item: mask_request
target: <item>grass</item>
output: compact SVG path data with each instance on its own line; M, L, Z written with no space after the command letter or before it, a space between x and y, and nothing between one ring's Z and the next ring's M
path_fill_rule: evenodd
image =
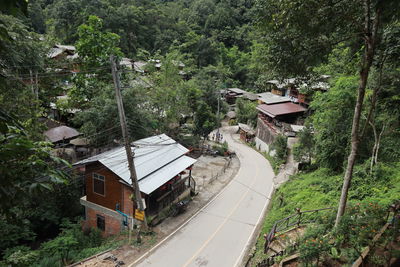
M277 189L271 201L271 205L263 224L261 231L256 244L256 250L250 266L255 266L255 264L265 258L263 253L264 241L263 235L269 232L275 222L276 221L295 213L295 209L307 210L318 209L328 207L336 207L339 200L342 184L342 174L336 174L327 169L319 169L315 171L294 176L286 183ZM400 163L389 165L382 164L377 167L375 172L371 175L366 172L368 164L355 166L353 181L349 193L349 203L362 202L377 202L387 207L396 200L400 194Z

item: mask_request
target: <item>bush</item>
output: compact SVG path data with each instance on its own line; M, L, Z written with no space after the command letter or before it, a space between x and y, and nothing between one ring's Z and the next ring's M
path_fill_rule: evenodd
M217 154L222 156L225 155L228 150L228 145L226 141L222 144L214 145L215 146L211 147L219 153Z
M262 235L269 232L275 221L279 220L294 213L294 209L309 210L327 207L336 207L339 199L343 180L343 174L334 172L325 168L321 168L312 172L299 174L291 177L289 181L278 188L271 201L271 207L265 220L256 247L254 262L260 261L264 258L263 249L265 241ZM368 216L385 218L381 212L385 213L385 208L396 200L400 194L400 163L392 164L378 164L373 174L366 173L368 165L359 165L355 166L353 179L349 194L348 206L342 223L344 230L352 230L356 242L357 231L351 229L350 222L344 225L347 216L351 216L355 215L353 208L358 202L360 206L367 208L367 215L362 215L361 208L357 217L363 220L369 220ZM341 234L337 233L335 237L335 244L333 244L340 256L340 261L348 259L354 259L358 257L357 252L352 248L341 248L339 244L344 244L343 238ZM332 229L335 220L336 210L323 212L317 222L325 224L331 223L330 229ZM378 211L376 215L372 216L378 206L382 209ZM359 225L362 231L367 231L364 225ZM377 231L378 224L375 228L368 228L368 229ZM329 254L333 254L331 250Z
M23 246L18 246L6 250L4 254L4 257L6 265L13 266L30 266L38 259L39 253L36 251L32 251L29 247Z
M230 119L228 124L230 125L228 126L233 126L238 124L236 119Z
M273 143L271 148L275 150L275 157L279 160L284 162L286 161L287 153L287 137L284 136L279 134Z
M104 240L99 229L90 229L89 231L85 232L82 231L80 223L73 223L67 220L66 220L61 223L61 227L62 231L56 238L42 244L40 251L42 258L50 257L54 257L58 259L59 263L66 264L70 264L75 260L80 257L80 252L85 251L93 248L97 251L96 249L102 245Z
M311 263L316 262L317 266L322 256L326 255L331 249L331 245L329 243L329 239L326 237L327 229L324 225L318 225L314 226L308 227L306 232L300 241L299 251L300 253L300 259L306 266Z
M360 256L364 247L368 246L373 238L384 224L385 222L387 210L385 207L373 202L361 202L363 203L352 204L347 207L346 212L342 217L339 225L332 231L332 236L335 242L335 247L343 250L346 255L348 262L352 262Z

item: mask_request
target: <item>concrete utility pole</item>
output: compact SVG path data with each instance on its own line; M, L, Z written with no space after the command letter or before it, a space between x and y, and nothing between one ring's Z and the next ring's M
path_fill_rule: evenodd
M128 139L128 132L122 99L120 81L118 73L117 66L115 62L115 59L113 55L110 56L112 74L114 82L118 109L122 133L124 141L127 157L131 178L132 187L133 187L135 191L135 195L136 207L138 207L140 211L144 212L145 207L141 195L138 182L135 168L134 163L134 154L131 148L131 145ZM142 225L147 229L147 223L145 215ZM138 242L140 242L140 229L138 235Z
M217 99L218 103L217 116L217 132L216 134L218 143L219 143L220 127L220 96L221 98L220 94L220 90L218 88L217 90Z

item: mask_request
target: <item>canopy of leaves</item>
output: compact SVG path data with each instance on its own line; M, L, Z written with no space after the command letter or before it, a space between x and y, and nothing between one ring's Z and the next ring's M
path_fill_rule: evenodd
M316 149L315 153L317 162L321 166L332 168L337 170L342 168L347 154L347 149L350 142L351 121L356 95L356 89L358 85L357 77L341 77L327 93L321 94L317 94L314 101L312 102L311 107L314 111L312 118L312 123L315 133L315 141Z
M236 102L236 110L237 110L236 114L238 122L239 122L251 125L253 127L255 127L257 122L257 118L258 112L256 108L257 104L247 100L239 99Z

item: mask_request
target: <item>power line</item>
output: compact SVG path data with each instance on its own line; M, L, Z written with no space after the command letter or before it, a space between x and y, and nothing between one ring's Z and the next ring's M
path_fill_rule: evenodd
M83 135L85 136L82 137L90 139L90 137L96 136L102 134L106 132L111 132L107 135L111 136L111 133L116 132L120 129L116 129L120 126L117 125L115 126L114 126L105 130L101 131L91 135L87 136ZM57 148L60 147L68 145L70 145L70 143L66 143L68 144L62 144L57 147Z
M76 72L62 72L64 71L56 72L46 72L38 73L34 75L26 74L18 75L18 74L6 76L7 79L14 80L21 80L33 78L36 78L36 76L39 78L58 77L73 75L88 74L97 74L96 72L100 70L106 70L109 68L105 67L100 68L90 69L89 69Z

